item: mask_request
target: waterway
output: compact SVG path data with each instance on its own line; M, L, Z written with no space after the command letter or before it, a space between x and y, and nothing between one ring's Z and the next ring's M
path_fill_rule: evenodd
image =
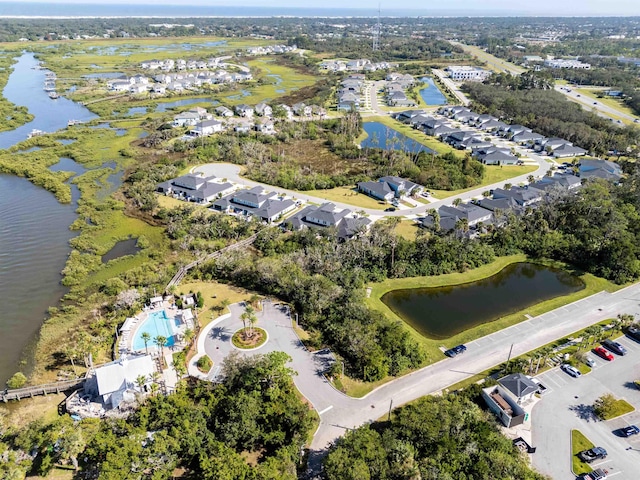
M406 152L415 153L422 152L431 153L434 151L427 147L395 130L394 130L379 122L365 122L362 127L369 136L361 142L361 148L375 148L401 150Z
M424 77L419 80L428 85L428 87L421 89L419 92L422 98L427 105L443 105L447 103L447 99L434 82L433 78L429 77Z
M115 244L106 254L101 257L103 263L125 256L130 255L134 255L142 249L137 246L137 238L131 238L129 239L120 241Z
M478 325L490 322L551 298L566 295L584 289L584 283L578 278L565 271L529 263L516 263L508 266L493 276L475 282L447 287L404 289L394 290L383 295L382 300L390 309L425 337L435 339L445 339Z
M74 204L64 205L59 203L51 193L32 184L23 178L7 175L0 175L0 281L0 296L3 308L0 317L0 385L17 370L26 368L19 364L22 354L31 344L43 321L48 307L56 305L65 290L60 284L60 273L70 252L69 240L76 234L68 229L76 217ZM25 106L34 117L33 121L12 131L0 132L0 148L5 149L25 139L33 129L52 132L65 128L70 119L88 121L97 117L87 109L63 97L54 101L43 91L46 70L33 69L38 63L33 54L24 52L15 65L2 94L12 103Z

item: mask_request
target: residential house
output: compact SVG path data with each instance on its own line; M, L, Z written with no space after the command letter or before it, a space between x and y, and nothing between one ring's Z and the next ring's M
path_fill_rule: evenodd
M295 209L296 205L293 200L279 197L276 192L267 192L261 186L257 186L250 189L237 191L212 203L212 209L222 212L232 212L255 217L266 223L271 223L277 220L287 213Z
M620 165L610 161L595 159L582 159L579 165L579 176L584 179L593 178L601 178L615 182L619 182L623 175Z
M232 117L234 112L230 109L224 106L220 106L215 108L215 112L218 116L225 117Z
M551 155L553 151L560 147L567 145L572 146L572 143L564 139L556 137L549 138L543 138L535 142L534 150L538 152L545 152Z
M292 108L285 104L281 104L277 106L285 112L285 119L289 121L293 119L293 113Z
M310 205L290 217L284 222L286 226L295 230L299 230L303 228L324 228L335 227L339 239L344 240L350 238L369 227L372 222L367 218L353 216L351 211L347 209L341 210L331 203L326 203L318 207Z
M556 173L555 175L542 177L539 181L531 184L531 186L539 190L547 190L558 186L567 191L573 191L578 189L582 186L581 179L573 174L563 173Z
M526 145L528 144L533 145L537 141L541 141L544 137L544 136L535 132L529 131L524 131L517 134L512 137L512 141L518 144L522 145Z
M529 129L521 125L510 125L505 129L503 130L504 134L504 136L510 139L514 138L516 136L525 132L531 132L531 129Z
M226 195L232 191L234 187L231 183L222 181L213 176L209 177L205 177L195 174L188 174L162 183L157 186L157 191L170 195L174 195L184 200L199 203L207 203L222 195Z
M368 182L358 182L357 187L359 191L379 200L384 201L391 201L395 197L395 193L386 182L366 181Z
M239 116L247 118L252 118L254 114L254 109L250 106L245 104L242 104L235 106L235 111Z
M274 126L274 122L267 118L264 118L255 123L254 127L256 131L265 134L274 134L275 132Z
M197 136L208 136L214 133L220 133L223 129L223 123L217 120L213 119L211 120L207 120L197 123L191 131L190 134Z
M312 114L312 110L311 106L306 105L305 103L300 102L293 105L292 108L293 113L297 116L306 117L310 117Z
M412 106L416 105L414 101L409 99L403 91L392 91L386 94L386 101L389 106Z
M473 132L467 131L463 131L459 130L454 132L453 132L446 137L446 142L457 148L464 148L462 145L474 138L478 138L477 134Z
M112 80L107 82L107 89L111 91L118 92L128 92L131 86L131 84L128 79L124 79L120 78L121 79Z
M509 197L497 199L490 197L475 200L474 203L485 209L490 210L493 214L493 224L500 226L506 224L509 213L512 213L519 216L524 214L524 208L516 202L513 198Z
M139 84L134 84L136 85L131 85L129 88L129 93L133 95L139 94L146 93L148 89L147 85Z
M200 120L200 116L198 113L191 111L182 112L174 115L173 120L173 125L177 127L191 126L195 126Z
M512 198L520 205L524 207L530 206L535 204L542 200L543 192L533 187L523 187L515 186L508 190L500 188L494 190L493 195L494 199L507 198Z
M476 113L471 111L463 111L453 115L454 119L463 123L474 124L480 116Z
M507 127L507 124L503 122L498 120L493 119L482 123L478 128L484 131L491 132L495 132L499 131L499 130Z
M393 114L392 113L392 117L399 121L403 123L408 123L413 118L419 115L424 115L426 112L423 110L407 110Z
M423 187L415 183L405 179L395 176L387 176L379 178L378 183L386 183L394 192L396 197L400 197L406 195L410 196L415 193L419 193L422 191Z
M355 111L359 110L360 102L360 97L355 94L351 92L340 92L338 96L337 110L342 111Z
M461 219L466 220L467 224L470 228L474 228L480 224L486 224L491 222L492 216L492 212L472 203L461 203L457 206L442 206L438 211L441 218L441 227L446 230L451 230L455 228L457 221Z
M572 157L583 156L587 154L587 150L574 146L570 144L564 144L552 150L551 155L555 158L568 158Z
M272 116L273 110L272 112L272 107L267 104L263 102L256 104L255 111L256 115L261 116Z

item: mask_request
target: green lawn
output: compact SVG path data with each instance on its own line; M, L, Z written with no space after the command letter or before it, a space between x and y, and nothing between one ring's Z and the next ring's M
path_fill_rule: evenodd
M414 241L418 232L422 230L419 224L412 220L403 220L395 227L395 233L410 241Z
M506 181L514 177L527 174L533 172L538 169L537 165L531 165L515 166L498 167L500 166L485 166L485 173L481 184L469 188L452 191L440 190L430 190L432 196L438 199L443 199L452 197L483 186Z
M470 45L460 44L464 51L475 57L482 62L486 63L488 68L497 72L501 72L507 69L515 71L518 73L522 73L526 71L526 69L490 54L478 47Z
M521 311L469 329L445 340L437 340L424 337L406 323L381 301L381 297L387 292L398 289L402 289L456 285L472 282L488 277L497 273L511 263L527 261L526 255L514 255L506 257L500 257L490 264L466 272L426 277L415 277L396 279L388 279L382 282L370 284L371 294L365 301L368 306L378 310L391 319L400 321L411 334L426 354L426 364L431 364L444 358L440 347L450 348L456 345L466 343L523 321L527 319L526 315L536 316L604 290L612 292L622 287L587 273L573 272L571 268L558 262L538 262L559 268L564 268L579 276L585 283L585 288L572 294L558 297L533 305ZM472 378L454 386L459 389L462 383L466 385L481 380L487 376L487 372L478 372ZM368 392L374 389L379 383L369 385ZM358 387L357 391L364 390L366 383ZM383 382L391 381L394 377L387 377ZM347 394L352 395L352 391L347 388Z
M623 399L617 399L614 404L610 412L606 415L602 417L602 420L610 420L629 413L633 412L635 409L630 403Z
M301 192L302 193L312 196L325 199L332 202L336 202L345 203L356 207L372 209L383 210L389 206L389 204L377 200L364 194L359 192L354 187L337 187L332 189L320 190L312 190Z
M578 430L571 430L571 450L572 472L576 475L592 472L592 468L586 463L581 460L577 455L579 452L593 448L595 445L591 442Z
M593 90L588 87L579 87L574 89L574 91L581 94L582 96L599 102L623 114L634 116L636 118L640 118L632 110L619 100L612 97L605 96L601 98L598 97L598 90ZM626 124L631 124L634 123L618 115L610 115L611 117L621 121Z

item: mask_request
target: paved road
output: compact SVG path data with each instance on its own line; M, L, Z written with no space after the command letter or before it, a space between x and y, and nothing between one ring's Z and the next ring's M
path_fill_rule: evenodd
M569 99L579 104L586 110L596 110L600 116L616 121L617 124L618 117L619 118L633 122L639 118L635 116L630 115L594 99L580 94L570 87L569 86L570 91L567 91L565 86L556 85L555 90L565 95Z
M261 186L268 190L278 192L299 199L318 204L326 203L327 200L300 192L276 187L246 179L240 175L241 167L233 164L213 163L196 167L191 171L204 174L208 176L213 175L220 178L225 178L235 183L251 187L256 186ZM520 153L538 164L538 169L527 174L517 176L489 185L482 186L454 196L464 201L482 197L482 193L489 190L503 187L506 182L515 185L522 183L527 183L529 176L540 177L544 176L553 163L549 158L540 156L520 147L514 147ZM447 199L439 200L412 208L402 208L392 212L385 212L381 209L371 209L358 207L347 203L339 202L332 202L339 208L357 211L363 211L374 220L383 217L407 216L419 217L424 216L426 211L439 208L444 205L450 205L455 197L450 197ZM495 139L499 145L512 147L512 143L502 139Z
M471 102L465 94L461 91L459 86L449 78L447 77L446 73L441 70L433 69L433 73L441 80L454 95L461 102L463 106L468 106Z
M640 425L640 410L608 422L600 421L593 417L590 407L596 399L605 393L611 393L617 398L624 398L638 409L640 409L640 390L630 385L632 381L640 378L640 344L626 337L617 340L626 347L629 352L625 357L615 356L615 361L607 362L593 354L589 354L597 362L592 372L577 379L572 378L559 369L555 369L537 377L550 390L534 407L531 417L533 445L538 449L532 457L535 468L555 479L573 478L570 469L571 448L570 441L570 430L578 429L596 445L604 447L609 454L606 460L595 462L593 466L607 469L610 473L608 478L615 477L620 480L633 480L639 477L640 453L640 435L626 439L613 433L619 428L632 424Z
M466 52L484 62L494 69L499 71L511 73L513 75L518 75L527 70L522 67L520 67L486 52L479 47L463 44L459 42L450 41L451 44L459 46Z
M436 393L451 385L505 361L513 344L513 356L521 355L553 340L563 337L601 320L613 317L620 313L632 313L640 316L640 283L612 294L605 292L600 293L526 321L469 343L467 352L463 355L452 359L446 359L388 383L360 399L350 398L335 390L321 374L331 360L330 355L309 353L303 346L293 331L287 309L265 302L264 313L259 314L259 326L269 333L269 342L256 352L261 353L276 350L286 351L293 359L293 368L299 373L293 379L301 392L314 406L322 419L311 446L310 467L317 473L324 452L329 445L348 430L373 421L386 413L392 402L394 407L404 404L425 395ZM242 326L239 317L242 311L241 306L233 305L230 317L214 324L212 329L205 331L204 348L217 366L233 348L229 343L231 334Z

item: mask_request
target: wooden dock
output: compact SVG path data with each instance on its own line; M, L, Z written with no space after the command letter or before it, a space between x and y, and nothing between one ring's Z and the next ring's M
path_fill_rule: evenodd
M73 390L78 390L83 387L86 378L76 378L78 379L67 380L53 383L34 386L17 389L0 391L0 400L6 403L11 400L17 400L19 401L24 398L32 398L35 396L53 394Z

